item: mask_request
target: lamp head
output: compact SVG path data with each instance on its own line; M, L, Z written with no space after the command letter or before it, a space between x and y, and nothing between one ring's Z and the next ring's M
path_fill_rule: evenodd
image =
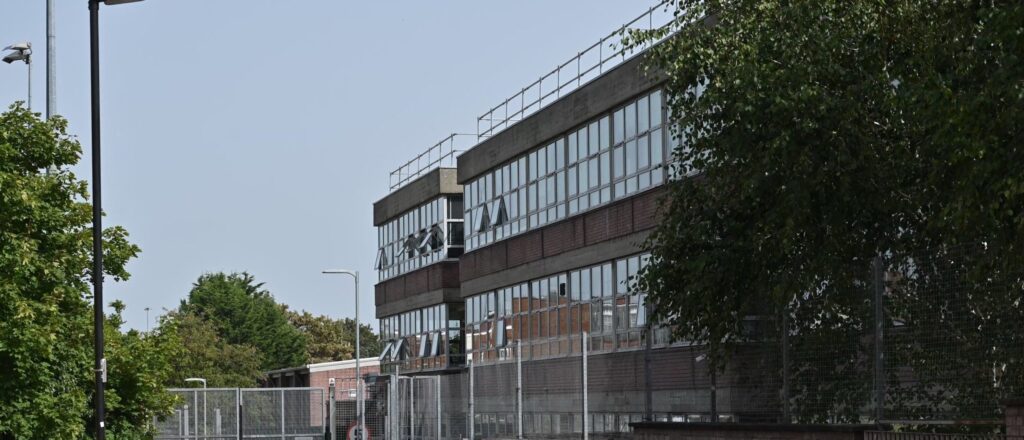
M30 55L23 52L12 52L3 57L2 60L4 62L10 64L16 61L24 61L28 64L30 57Z
M28 64L32 53L31 48L31 43L27 42L21 42L6 47L2 50L8 51L12 51L4 56L2 59L5 63L11 64L15 61L23 61Z
M4 50L25 51L31 51L31 42L22 42L14 44L10 45L4 48Z

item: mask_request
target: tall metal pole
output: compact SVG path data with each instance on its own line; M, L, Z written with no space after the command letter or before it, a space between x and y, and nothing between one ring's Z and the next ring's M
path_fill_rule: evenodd
M94 352L95 386L94 402L95 406L95 440L105 440L104 380L105 374L103 323L104 317L103 308L103 261L102 228L101 170L100 101L99 42L99 0L89 0L90 24L90 60L91 82L91 123L92 139L91 143L93 214L93 263L92 278L94 290L94 335L95 339Z
M361 383L361 327L359 315L359 272L351 270L325 270L321 273L328 274L345 274L353 277L355 284L355 331L356 345L355 349L356 367L356 381L357 407L357 418L359 422L359 432L361 437L365 440L365 413L362 384Z
M32 68L31 55L28 55L28 57L26 60L28 76L28 81L27 102L28 110L32 110Z
M359 272L354 270L353 275L355 282L355 322L356 358L356 375L357 401L359 416L359 427L360 437L358 440L366 440L364 398L361 379L362 379L360 367L361 357L361 346L360 339L361 327L359 315Z
M56 61L55 36L54 0L47 0L46 16L47 50L46 54L47 68L47 80L46 95L47 101L46 116L49 120L56 112Z

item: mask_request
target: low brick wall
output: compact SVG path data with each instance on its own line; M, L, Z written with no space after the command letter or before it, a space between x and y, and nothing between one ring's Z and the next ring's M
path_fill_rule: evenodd
M874 425L804 425L725 423L691 423L669 422L640 422L632 424L634 440L714 440L737 439L770 440L863 440L865 431L873 429Z

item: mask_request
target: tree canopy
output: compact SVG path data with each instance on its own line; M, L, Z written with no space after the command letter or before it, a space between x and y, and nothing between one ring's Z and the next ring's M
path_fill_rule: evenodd
M286 306L282 306L286 311L290 323L307 337L307 353L310 363L314 363L353 359L355 352L355 330L356 322L352 319L340 319L336 320L324 315L314 315L307 311L300 312L288 310ZM379 338L368 325L362 324L360 338L362 357L373 357L378 356L381 350Z
M222 337L213 323L195 315L172 312L162 318L161 322L153 336L168 339L167 347L174 349L170 363L173 367L173 372L166 381L167 387L186 387L185 379L192 377L206 378L208 387L255 387L263 377L262 362L263 358L260 349L246 344L231 344Z
M1024 159L1024 32L1024 3L1012 2L902 0L873 2L841 1L768 2L749 0L679 0L672 2L678 20L669 30L678 33L649 51L649 66L667 76L666 96L674 128L676 177L669 183L661 210L662 220L646 244L653 256L636 287L649 292L655 319L670 325L678 338L709 344L712 358L722 360L731 346L745 340L744 321L751 316L780 316L783 310L809 325L796 334L808 336L834 330L853 346L865 321L856 319L867 305L872 257L912 255L927 249L932 258L957 245L984 243L986 250L970 260L977 286L1003 275L1007 284L1024 269L1024 179L1019 165ZM664 30L630 34L632 44L665 36ZM909 257L889 268L922 271ZM854 353L829 351L837 361L864 359ZM1019 303L1003 302L1001 309L1020 314ZM822 315L836 322L822 323Z
M81 146L67 131L67 122L58 116L44 121L17 103L0 116L0 395L4 398L0 416L0 439L83 438L92 412L90 405L93 386L92 360L91 253L91 212L86 185L69 170L80 158ZM110 388L106 396L110 413L109 424L113 435L145 429L137 423L169 405L159 385L167 367L161 364L162 355L135 333L120 334L120 303L107 321ZM125 264L139 253L139 248L127 241L127 231L117 226L104 230L105 274L116 280L128 279Z
M192 314L210 322L227 343L246 345L258 348L262 354L261 366L264 371L297 366L307 363L306 336L289 323L287 315L261 283L257 283L252 275L245 273L215 273L200 276L193 286L187 299L182 301L180 311L184 314Z
M654 260L642 281L656 304L659 317L676 323L681 336L707 341L735 339L743 316L770 302L784 304L800 293L818 291L821 284L842 285L863 277L872 257L884 253L930 248L942 244L990 241L1002 244L999 259L1020 266L1024 238L1024 179L1017 165L1024 157L1021 145L1024 122L1024 65L1022 61L1024 6L1019 3L908 0L879 2L786 2L676 0L679 34L651 50L651 63L667 75L668 104L676 127L673 135L684 147L675 149L676 168L697 177L672 181L662 210L663 220L648 244ZM636 34L638 40L658 35Z

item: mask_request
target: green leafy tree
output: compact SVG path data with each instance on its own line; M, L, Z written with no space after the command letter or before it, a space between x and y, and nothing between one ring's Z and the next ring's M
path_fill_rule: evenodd
M743 327L750 316L771 318L778 332L779 317L786 313L805 353L817 353L819 382L808 384L802 399L838 399L808 403L817 410L808 420L856 420L856 410L866 397L866 389L821 390L838 365L854 365L864 359L862 345L870 288L871 258L890 255L888 271L915 274L914 286L937 285L941 277L911 263L913 251L930 249L935 256L964 243L990 243L986 251L973 257L958 284L966 286L963 313L998 310L1003 323L1021 319L1019 289L995 296L984 285L1018 285L1024 262L1024 182L1019 165L1024 159L1024 62L1023 3L907 0L871 2L820 0L781 3L749 0L679 0L672 2L678 21L668 30L680 32L651 50L648 64L667 77L666 94L674 128L676 176L694 176L669 182L660 224L647 243L653 259L638 281L638 288L649 291L657 319L672 326L676 337L709 344L711 357L719 367L749 338ZM930 313L908 314L908 310L926 303L918 289L886 312L924 324ZM1020 371L1019 350L990 351L979 365ZM1020 338L1007 335L1004 339L971 345L982 347L1020 347ZM666 30L630 34L630 45L664 36ZM969 344L970 331L943 329L955 344ZM936 407L956 404L955 398L938 399Z
M186 387L185 379L192 377L206 378L208 387L255 387L263 377L262 362L262 355L257 348L249 345L228 343L219 333L213 323L195 315L172 312L162 318L156 332L157 336L167 340L168 351L174 354L171 359L173 370L164 384L168 387Z
M247 345L257 348L262 354L262 369L271 370L302 365L307 362L306 337L297 329L289 324L285 311L277 304L269 292L248 273L217 273L203 275L195 282L187 300L182 301L180 309L181 313L195 315L213 324L219 334L228 344Z
M314 315L306 311L299 312L288 310L286 306L282 306L288 316L289 322L306 336L309 362L314 363L353 359L355 350L355 321L351 319L344 319L336 320L324 315ZM360 336L361 351L363 357L371 357L379 355L381 350L379 339L369 326L363 324Z
M369 325L363 324L360 327L360 340L362 357L378 357L382 350L382 345L378 335L373 330ZM349 318L345 318L340 320L343 330L343 336L345 340L350 342L354 348L355 340L355 333L356 323L354 319Z
M122 311L126 308L123 302L115 301L111 305L115 312L108 316L105 327L106 355L108 362L108 375L106 407L107 413L106 420L110 437L115 439L148 438L153 434L150 422L157 416L167 415L173 409L174 397L165 391L165 384L176 371L172 362L179 353L174 343L159 332L146 334L135 330L123 331Z
M91 250L91 207L87 202L87 186L69 170L80 158L81 146L67 131L67 122L59 116L44 122L17 103L6 113L0 114L0 400L0 439L83 438L91 412L88 401L92 384L92 361L90 288ZM116 280L126 279L125 263L140 251L127 241L127 232L118 226L104 230L106 259L105 274ZM49 174L43 171L51 166L57 171Z

